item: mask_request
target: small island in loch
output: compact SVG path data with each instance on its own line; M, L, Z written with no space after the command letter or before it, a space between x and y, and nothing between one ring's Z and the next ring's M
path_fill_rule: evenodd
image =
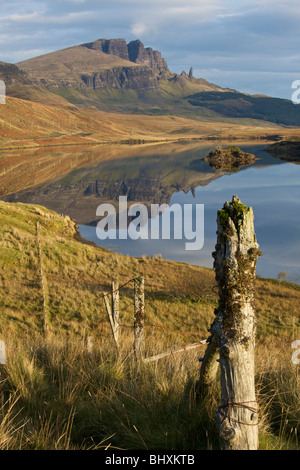
M258 159L255 155L242 151L239 147L235 146L229 146L224 149L221 146L210 152L209 155L203 160L209 163L211 167L217 170L226 170L231 171L254 163Z

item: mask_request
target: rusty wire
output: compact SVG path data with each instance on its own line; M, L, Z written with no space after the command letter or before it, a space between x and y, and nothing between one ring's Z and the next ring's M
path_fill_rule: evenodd
M227 418L229 422L233 421L234 422L245 425L250 426L257 426L259 422L255 423L249 423L239 420L236 419L231 416L231 410L234 408L241 408L249 410L252 414L251 415L251 420L254 414L258 414L259 410L258 409L248 405L248 403L257 403L256 399L255 401L237 402L233 402L225 401L219 408L220 414L222 414L222 410L227 409L227 414L224 419Z

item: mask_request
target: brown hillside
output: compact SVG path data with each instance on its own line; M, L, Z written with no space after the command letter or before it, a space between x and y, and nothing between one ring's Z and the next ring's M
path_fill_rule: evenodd
M115 67L139 67L139 65L111 54L107 54L95 49L90 49L80 46L75 46L69 48L50 53L18 63L17 66L29 74L33 78L37 80L47 80L47 82L66 84L66 82L73 83L81 81L81 75L98 72L100 70L111 69Z
M286 137L297 136L299 132L297 129L285 129L279 126L261 127L245 126L226 123L203 122L181 117L169 116L145 116L108 113L92 108L83 109L73 106L65 107L53 106L7 97L6 105L0 105L0 149L49 146L54 145L125 142L129 143L147 141L155 142L198 139L221 140L228 141L240 139L245 140L267 139L273 141Z

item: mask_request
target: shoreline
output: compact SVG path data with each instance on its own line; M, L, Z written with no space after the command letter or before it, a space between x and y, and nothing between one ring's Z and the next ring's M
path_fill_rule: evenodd
M160 144L198 142L203 142L207 141L212 142L214 141L219 142L226 142L230 143L234 142L253 143L261 142L274 143L281 141L281 138L275 138L274 134L269 136L254 136L250 138L249 136L238 136L233 138L213 136L208 136L184 138L152 140L140 139L129 139L106 141L80 142L76 142L58 143L39 145L18 146L4 147L0 142L0 153L9 150L26 150L44 148L66 147L95 146L115 145L126 146L139 146Z
M152 260L159 259L164 262L183 266L191 268L199 268L203 270L207 270L210 272L214 272L214 268L190 263L186 261L173 260L154 253L150 255L135 256L131 254L125 254L120 251L116 251L112 249L107 248L98 244L94 241L89 240L81 235L77 221L73 219L71 219L75 226L76 231L74 235L74 239L83 245L87 245L97 249L99 249L111 254L111 255L115 255L127 257L136 261L141 261L145 259ZM292 280L280 280L276 277L266 277L262 275L256 274L256 279L260 281L272 282L284 286L289 286L300 289L300 280L299 283Z

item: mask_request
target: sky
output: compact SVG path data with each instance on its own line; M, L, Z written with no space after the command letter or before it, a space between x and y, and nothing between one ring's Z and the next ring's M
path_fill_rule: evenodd
M251 94L265 94L282 98L292 99L292 82L300 79L300 4L299 0L197 0L33 0L0 0L0 60L13 63L64 48L102 38L125 38L127 42L138 38L148 47L159 50L166 59L172 72L180 73L184 69L187 73L192 65L195 77L204 78L223 87L227 87Z

